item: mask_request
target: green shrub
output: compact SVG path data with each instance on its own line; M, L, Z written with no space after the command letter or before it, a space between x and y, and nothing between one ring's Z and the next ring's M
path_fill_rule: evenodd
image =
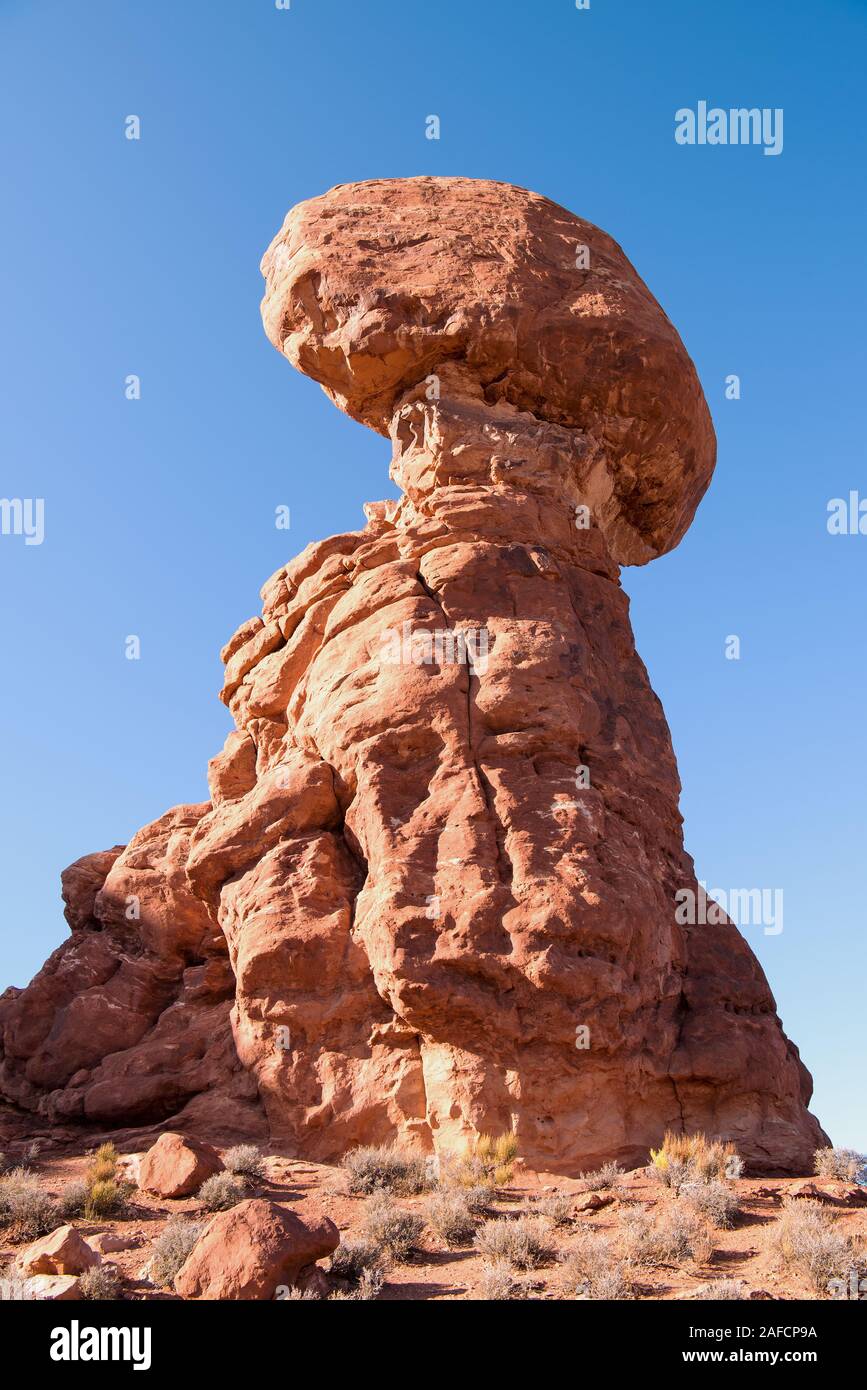
M103 1220L121 1217L126 1213L129 1187L120 1183L113 1177L98 1178L93 1176L86 1184L87 1192L83 1215L89 1220Z

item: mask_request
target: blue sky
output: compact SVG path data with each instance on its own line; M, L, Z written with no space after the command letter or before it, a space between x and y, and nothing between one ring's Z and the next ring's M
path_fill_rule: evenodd
M688 536L674 554L625 576L639 648L669 717L681 772L688 848L709 885L784 888L784 933L746 932L767 970L785 1024L817 1081L813 1107L836 1142L867 1148L863 1071L865 784L865 536L828 536L827 501L867 487L865 452L863 88L867 5L849 0L736 0L717 6L686 0L595 0L582 12L569 0L367 0L293 0L287 12L264 0L98 0L0 0L0 108L6 193L3 212L0 496L45 498L45 543L0 535L3 773L0 837L0 985L25 983L64 934L58 872L77 856L119 842L172 804L206 798L206 761L221 747L230 719L218 701L220 645L257 608L260 583L309 540L363 524L361 502L390 494L387 442L342 417L313 384L294 373L266 341L259 319L259 258L291 205L342 181L426 173L489 177L532 187L603 227L619 241L680 331L702 378L720 438L717 475ZM698 104L784 108L784 151L675 144L675 110ZM142 400L124 399L126 374L141 376ZM142 660L125 660L124 638L140 635ZM741 400L725 400L726 374L741 376ZM273 522L278 504L292 508L289 536ZM127 115L141 117L141 140L123 138ZM741 660L724 659L727 635L741 637ZM427 115L441 117L441 140L425 139Z

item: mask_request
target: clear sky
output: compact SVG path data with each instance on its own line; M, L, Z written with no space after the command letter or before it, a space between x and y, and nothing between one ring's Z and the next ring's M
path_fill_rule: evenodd
M390 495L387 442L349 421L270 347L259 323L259 258L291 205L342 181L426 173L488 177L532 187L601 226L618 240L677 326L697 365L719 432L718 472L688 536L674 554L625 575L639 648L669 717L682 777L687 844L709 886L783 888L784 932L746 931L768 973L784 1023L816 1078L813 1107L836 1143L867 1148L864 1088L865 592L867 536L827 534L827 501L867 487L864 432L865 210L863 141L867 8L863 0L595 0L582 12L569 0L295 0L283 11L270 0L0 0L0 98L3 162L0 496L45 499L44 543L0 535L3 775L0 836L0 985L25 983L64 935L58 873L79 855L120 842L173 803L206 799L206 761L221 747L230 719L218 700L220 645L257 607L260 583L310 540L363 524L362 501ZM675 110L708 106L784 109L784 150L675 143ZM289 535L273 526L279 504L292 508ZM141 376L141 400L125 400L124 379ZM127 635L141 637L141 660L125 659ZM141 118L141 140L125 139L126 116ZM740 376L741 399L725 399L727 375ZM440 141L424 138L429 114L441 119ZM740 660L725 659L727 636L740 636Z

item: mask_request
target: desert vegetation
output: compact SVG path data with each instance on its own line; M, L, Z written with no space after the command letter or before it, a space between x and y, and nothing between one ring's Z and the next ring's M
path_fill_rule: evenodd
M98 1261L65 1278L83 1300L181 1296L205 1229L243 1206L305 1212L307 1199L337 1224L331 1249L307 1280L274 1296L294 1301L362 1301L429 1296L497 1301L550 1299L600 1301L680 1297L727 1301L751 1297L845 1298L867 1272L867 1203L860 1195L861 1158L851 1149L819 1150L812 1178L764 1181L746 1178L735 1145L702 1134L665 1137L646 1168L627 1172L615 1163L550 1184L524 1170L515 1135L482 1135L466 1149L438 1163L395 1146L355 1148L337 1168L263 1154L255 1145L231 1145L219 1155L160 1138L171 1163L146 1179L176 1190L171 1161L204 1164L186 1196L167 1197L129 1180L144 1169L109 1143L60 1164L37 1153L7 1157L0 1174L0 1294L3 1302L44 1296L45 1279L30 1278L20 1262L39 1241L68 1233L97 1243Z

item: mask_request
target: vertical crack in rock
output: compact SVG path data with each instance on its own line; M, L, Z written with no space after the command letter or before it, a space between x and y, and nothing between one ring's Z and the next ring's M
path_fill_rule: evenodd
M500 882L507 888L511 888L513 873L506 845L506 829L497 815L494 790L478 758L476 740L473 728L473 706L474 684L478 689L478 679L468 652L466 662L466 717L468 753L475 771L480 793L484 801L495 842L497 871ZM457 630L455 624L438 592L427 582L420 568L416 576L421 587L442 615L446 630L453 632Z

